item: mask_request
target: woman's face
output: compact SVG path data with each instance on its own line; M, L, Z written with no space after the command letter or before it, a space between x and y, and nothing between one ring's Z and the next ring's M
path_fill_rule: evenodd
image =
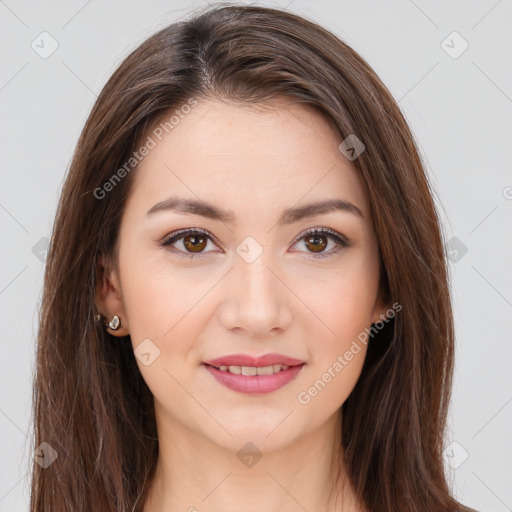
M260 451L272 451L296 441L330 422L355 386L364 361L367 347L357 337L387 309L379 299L379 256L365 192L354 168L338 149L341 140L318 114L306 108L274 102L261 109L228 105L222 102L201 100L166 133L150 134L156 143L135 172L132 194L126 204L120 228L117 266L110 276L113 287L104 304L108 313L120 315L124 331L130 334L139 369L155 399L155 412L159 431L183 428L224 447L237 450L250 440ZM218 371L204 363L238 354L247 356L248 360L217 361ZM354 205L343 208L307 207L327 200ZM172 238L177 230L190 229L194 232ZM275 373L279 361L291 367ZM250 359L270 354L270 359L255 362ZM306 234L326 228L331 233Z

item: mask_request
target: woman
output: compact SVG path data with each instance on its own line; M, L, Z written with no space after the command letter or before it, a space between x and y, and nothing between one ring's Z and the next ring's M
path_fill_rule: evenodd
M34 464L30 510L119 511L159 512L164 510L215 511L245 510L372 511L384 512L470 510L451 497L443 468L442 450L453 368L453 324L443 239L430 188L413 137L394 99L365 61L338 38L312 22L280 10L250 6L215 7L154 34L126 58L102 90L81 135L62 194L48 254L38 338L37 372L34 385L35 441L45 463Z

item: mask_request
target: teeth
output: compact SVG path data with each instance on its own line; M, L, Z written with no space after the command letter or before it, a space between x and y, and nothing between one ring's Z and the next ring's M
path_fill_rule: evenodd
M257 375L270 375L274 373L275 373L274 368L273 366L268 366L266 367L261 367L257 368ZM280 365L275 365L278 366Z
M229 372L233 374L250 376L259 375L271 375L278 372L286 370L290 367L286 365L281 365L276 365L261 367L235 366L220 366L218 369L222 371Z

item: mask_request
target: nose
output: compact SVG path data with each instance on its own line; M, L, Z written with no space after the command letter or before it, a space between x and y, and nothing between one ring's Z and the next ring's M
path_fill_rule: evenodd
M288 328L292 320L292 313L290 309L291 293L284 283L284 279L264 252L257 260L250 263L239 257L235 258L234 267L228 275L224 285L226 290L225 299L219 307L219 319L224 328L246 336L262 338L275 335Z

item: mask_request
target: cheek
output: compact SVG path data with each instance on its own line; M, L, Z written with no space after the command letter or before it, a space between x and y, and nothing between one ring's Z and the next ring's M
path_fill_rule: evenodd
M354 253L341 260L339 265L328 271L316 271L310 275L304 276L298 280L297 294L316 315L316 322L325 342L324 347L330 351L343 348L344 344L349 343L362 330L369 327L378 293L378 285L379 275L378 260L370 253Z
M326 327L321 329L322 334L318 335L312 324L317 326L321 323L316 319L312 319L305 328L311 333L311 338L316 342L309 347L310 365L304 379L304 384L297 395L297 400L308 416L306 421L311 429L324 419L333 414L346 400L358 382L366 356L368 338L366 329L370 327L372 306L375 298L363 276L354 275L341 278L329 286L318 287L317 303L311 308L319 312L319 316Z
M211 285L206 276L178 270L166 262L151 260L151 255L134 252L125 259L124 271L120 268L125 300L125 313L129 319L129 328L132 345L135 352L137 364L144 380L157 400L164 403L171 397L189 415L198 414L180 383L188 382L191 369L198 365L197 358L193 351L195 343L199 338L210 313L207 309L208 302L206 297ZM149 364L146 365L143 358L138 355L149 353ZM166 404L169 410L174 410L175 402Z
M161 351L175 350L186 351L188 341L194 339L192 330L201 323L190 322L190 312L196 319L201 313L201 298L207 291L207 283L198 276L194 279L191 272L184 272L171 264L154 248L141 247L135 240L125 240L125 245L120 248L119 268L124 300L124 309L129 322L130 335L135 349L144 339L151 339ZM179 337L180 343L169 343Z
M309 317L303 326L310 334L311 339L318 340L308 349L311 362L308 382L312 384L311 396L316 402L316 406L329 408L341 405L346 399L358 380L367 353L368 331L378 290L378 259L370 253L364 253L344 260L338 268L329 273L328 279L318 275L314 287L308 286L305 280L301 281L302 287L300 292L305 302L316 315Z
M130 320L130 330L136 332L144 328L160 338L192 310L196 311L195 304L199 305L201 298L208 290L209 282L207 269L196 266L186 260L181 261L167 254L165 248L157 247L149 241L150 235L142 231L139 235L130 236L127 232L119 251L119 268L127 316Z

